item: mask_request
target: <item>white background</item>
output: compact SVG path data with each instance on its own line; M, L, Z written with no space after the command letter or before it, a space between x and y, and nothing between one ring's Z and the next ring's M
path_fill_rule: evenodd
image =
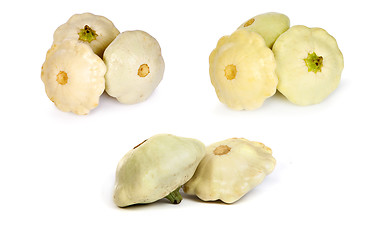
M0 154L0 239L139 239L156 238L216 239L383 239L384 211L383 102L384 75L383 27L382 8L377 1L364 1L357 4L352 1L190 1L110 1L9 1L1 7L1 90L0 101L2 113L0 128L1 147ZM219 102L211 85L208 70L208 57L221 36L230 34L243 22L256 15L272 11L284 13L291 19L291 25L304 25L323 28L336 38L345 60L345 67L339 88L321 104L305 107L293 105L279 93L268 99L260 109L252 111L232 111ZM118 161L129 149L156 133L169 133L181 136L196 138L207 144L233 137L242 137L261 142L272 148L277 163L275 171L261 184L236 203L229 205L218 202L207 203L186 195L180 205L172 205L165 201L121 209L114 205L112 199L115 171ZM166 65L164 79L149 100L136 105L124 105L105 95L101 97L99 106L85 117L59 111L47 97L40 76L41 65L52 42L53 32L73 14L87 12L108 17L120 31L141 29L149 33L157 39L161 45Z

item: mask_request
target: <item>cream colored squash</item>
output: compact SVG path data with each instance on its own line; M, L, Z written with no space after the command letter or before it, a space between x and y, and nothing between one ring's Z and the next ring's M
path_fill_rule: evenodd
M222 37L218 42L217 46L212 52L209 58L210 68L209 67L211 82L215 89L219 100L232 109L241 110L249 110L259 108L267 98L275 94L278 80L275 71L276 66L274 57L272 51L265 45L265 41L259 34L242 29L239 29L229 36Z
M178 137L170 134L159 134L150 138L129 151L120 161L117 167L116 174L116 179L114 195L114 201L117 206L122 207L140 203L150 203L156 201L165 197L174 203L179 203L182 199L179 190L180 186L190 179L195 171L198 165L205 153L205 145L199 141L194 139Z
M274 52L277 65L276 71L279 81L277 88L289 101L299 105L308 105L320 103L326 98L338 87L344 65L343 55L339 49L336 40L323 29L319 28L310 28L298 25L292 27L278 38L273 47Z
M88 114L90 110L98 106L100 96L103 92L105 87L105 82L104 75L106 71L105 63L96 55L88 45L76 40L67 39L59 44L54 44L47 53L46 58L41 70L41 78L45 85L45 91L50 100L61 110L66 112L70 111L81 115Z
M199 165L194 175L183 187L184 192L188 194L196 195L204 201L210 201L221 200L226 203L232 203L238 200L248 192L263 181L266 175L270 174L273 170L276 162L272 155L272 150L261 143L251 141L241 138L233 138L218 142L207 147L205 156Z
M278 37L284 32L289 29L290 25L290 20L286 15L279 13L273 12L261 14L254 17L248 20L241 25L238 29L244 29L255 32L261 35L264 39L268 47L271 48Z
M111 96L116 98L119 102L127 104L133 104L141 102L147 99L157 87L163 77L165 64L161 54L161 49L155 38L143 31L127 31L120 34L107 48L104 55L104 60L107 67L106 80L106 92Z
M58 27L54 34L54 44L58 44L66 39L70 39L79 40L89 45L92 49L99 57L103 58L103 53L106 48L115 38L120 32L119 31L110 20L102 16L95 15L91 13L85 13L81 14L76 14L71 17L66 23Z

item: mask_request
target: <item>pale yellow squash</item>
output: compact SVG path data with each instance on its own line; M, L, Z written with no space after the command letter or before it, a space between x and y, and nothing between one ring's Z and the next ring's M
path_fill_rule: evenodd
M278 37L287 30L289 29L290 25L290 20L286 15L279 13L273 12L269 12L271 13L266 13L258 15L248 20L242 24L238 29L244 29L255 32L261 35L264 39L268 47L271 48Z
M46 58L41 70L41 78L45 85L45 90L48 97L61 110L67 112L73 112L80 115L88 114L90 110L98 106L100 96L103 92L105 88L105 82L104 75L106 71L106 67L104 63L92 50L88 45L76 40L67 39L59 44L54 44L47 53Z
M274 57L272 51L265 45L265 41L259 34L242 29L239 29L229 36L224 36L218 42L217 46L210 55L209 59L210 67L209 67L211 82L215 89L219 100L231 108L237 110L249 110L259 108L267 98L275 94L278 80L275 71L276 66Z
M117 206L122 207L142 203L150 203L165 197L173 203L179 203L182 199L179 190L180 186L189 180L192 176L205 153L205 145L199 141L194 139L179 137L168 134L159 134L150 138L129 151L120 161L117 167L116 174L116 179L114 195L114 201Z
M106 48L115 38L120 32L119 31L110 20L102 16L91 14L93 13L84 13L82 14L76 14L71 17L67 22L58 27L54 34L54 44L59 44L66 39L70 39L82 41L83 43L88 44L97 55L102 58L103 57L103 53Z
M266 175L270 174L275 167L276 161L272 155L272 151L262 143L251 141L241 138L233 138L218 142L207 147L205 157L201 161L194 175L183 187L184 192L188 194L196 195L204 201L210 201L221 200L226 203L232 203L238 200L248 192L263 181Z
M310 28L299 25L292 27L278 38L273 47L274 52L277 65L276 71L279 81L277 88L290 102L300 105L308 105L320 103L325 99L338 87L344 65L343 55L338 47L336 40L322 28Z
M144 31L135 30L137 31L127 31L120 34L106 49L104 55L104 61L107 67L107 72L105 76L106 80L106 92L111 96L116 98L119 102L127 104L134 104L144 101L149 98L161 81L163 77L165 65L161 52L160 46L156 39Z

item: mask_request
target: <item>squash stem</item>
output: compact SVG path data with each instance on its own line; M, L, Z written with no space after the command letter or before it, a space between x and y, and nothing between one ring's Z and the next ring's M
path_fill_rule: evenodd
M166 197L170 202L174 204L178 204L182 201L182 197L179 191L180 187L177 188L177 189L172 192L168 195Z
M98 35L94 30L87 25L86 24L82 30L81 28L79 34L78 32L79 38L79 40L90 43L94 40L96 40L96 38Z
M308 68L308 72L312 72L316 73L320 71L320 73L323 65L323 57L321 56L316 56L318 55L314 52L311 53L308 53L308 55L306 59L304 59L305 62Z

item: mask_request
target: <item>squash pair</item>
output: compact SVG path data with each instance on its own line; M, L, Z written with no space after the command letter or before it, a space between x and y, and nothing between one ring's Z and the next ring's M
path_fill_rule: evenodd
M163 198L167 199L176 204L181 202L182 197L178 190L182 187L185 193L197 196L204 201L210 201L221 200L226 203L232 203L237 201L248 192L261 183L267 175L273 171L276 161L272 155L272 150L261 143L247 140L243 138L232 138L212 144L206 147L203 143L196 139L179 137L169 134L158 134L146 140L128 152L119 162L116 171L116 180L114 194L114 201L117 206L124 207L136 204L151 203Z

